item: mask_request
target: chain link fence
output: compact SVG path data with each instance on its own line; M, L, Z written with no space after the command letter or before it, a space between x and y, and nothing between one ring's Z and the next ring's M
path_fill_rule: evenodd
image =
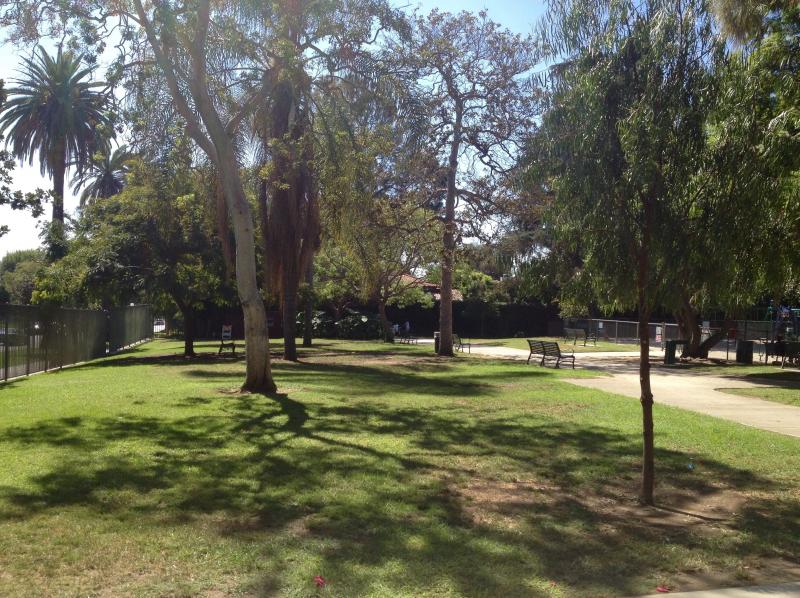
M0 305L0 379L5 380L95 359L153 337L153 319L151 306L133 306L107 311L9 305Z
M596 334L598 339L620 344L639 344L639 323L635 321L591 318L566 318L563 327L574 328L581 328L592 334ZM734 320L727 323L728 331L711 350L735 353L738 341L755 341L757 350L765 343L772 341L775 335L775 323L771 321L747 320ZM678 325L674 323L651 323L648 326L652 346L664 348L666 341L682 339ZM703 340L727 326L723 320L702 321Z

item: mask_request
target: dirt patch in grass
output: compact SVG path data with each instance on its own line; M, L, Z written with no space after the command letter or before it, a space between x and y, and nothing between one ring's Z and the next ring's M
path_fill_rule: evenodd
M460 483L450 481L447 491L452 501L458 504L464 523L478 527L501 528L518 533L535 535L537 526L562 521L580 521L579 527L569 530L584 536L587 542L607 543L610 547L627 539L661 539L667 551L670 545L696 546L702 543L723 541L737 531L738 520L749 502L758 498L730 487L717 487L700 493L686 489L664 488L658 491L658 504L654 507L641 506L632 496L631 489L612 482L602 491L566 489L544 481L531 479L510 481L476 478ZM666 586L684 591L795 580L800 576L800 564L774 555L740 557L731 554L718 561L709 561L702 557L689 557L674 565L678 570L665 570L662 575Z
M675 575L669 587L678 588L682 591L690 591L724 587L771 584L798 580L800 576L800 564L794 563L785 559L772 557L761 557L757 559L746 559L729 570L701 570L681 572Z

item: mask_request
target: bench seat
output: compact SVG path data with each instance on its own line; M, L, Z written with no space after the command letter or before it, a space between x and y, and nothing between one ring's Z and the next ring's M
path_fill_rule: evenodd
M573 370L575 366L575 357L574 353L564 354L560 349L559 345L555 342L534 340L535 339L527 339L530 351L527 363L530 363L532 357L541 355L540 365L544 367L546 360L555 360L555 367L558 369L561 361L571 361Z

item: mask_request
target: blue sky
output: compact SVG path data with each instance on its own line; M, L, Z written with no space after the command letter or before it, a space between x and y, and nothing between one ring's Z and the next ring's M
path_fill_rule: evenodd
M443 11L456 12L464 10L476 12L483 9L487 10L490 18L515 32L526 34L532 32L533 26L543 13L545 7L543 2L531 0L392 0L396 6L406 7L410 10L417 7L425 13L435 8ZM26 214L12 211L6 207L0 207L0 224L7 224L12 229L9 234L0 238L0 257L13 250L37 247L39 243L36 220ZM13 188L25 191L31 191L38 187L50 189L50 181L40 176L38 164L34 162L34 166L18 165L14 172ZM20 50L3 45L0 49L0 78L7 82L5 87L9 87L9 80L14 77L19 60ZM65 199L65 207L68 213L74 212L78 200L68 190ZM49 206L45 217L49 218Z

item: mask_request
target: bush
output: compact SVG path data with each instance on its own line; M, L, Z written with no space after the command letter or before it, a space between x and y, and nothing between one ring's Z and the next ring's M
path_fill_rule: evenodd
M334 319L329 315L323 311L314 311L312 319L312 336L316 338L336 338L336 328ZM298 335L303 335L305 331L305 312L298 313L296 321Z
M336 338L352 340L376 340L382 338L382 327L378 316L373 314L363 314L354 312L335 322L336 334Z

